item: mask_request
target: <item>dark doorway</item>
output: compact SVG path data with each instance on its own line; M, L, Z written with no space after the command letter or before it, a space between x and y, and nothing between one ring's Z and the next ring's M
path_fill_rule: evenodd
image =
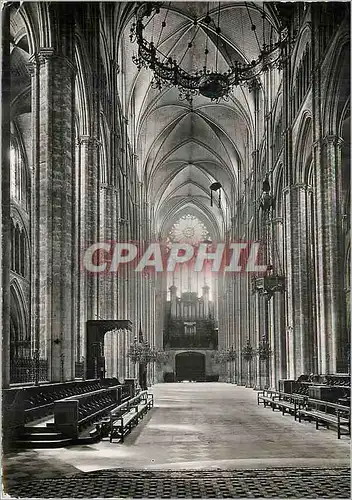
M177 381L187 380L194 381L205 381L205 355L201 353L195 352L185 352L176 355L175 361L176 365L176 377Z

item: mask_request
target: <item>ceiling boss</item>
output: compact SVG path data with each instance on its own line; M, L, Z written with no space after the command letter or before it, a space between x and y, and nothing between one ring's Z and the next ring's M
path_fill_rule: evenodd
M256 60L246 61L242 55L241 47L235 47L224 34L221 26L226 22L226 3L219 2L217 7L210 10L208 1L206 11L201 15L188 20L189 25L180 28L187 37L187 43L180 44L177 53L169 49L165 41L174 35L165 36L165 31L174 20L169 18L173 7L172 2L144 2L137 7L134 21L131 28L130 39L138 44L138 56L134 55L133 60L139 69L143 67L151 69L154 74L151 86L160 90L165 86L175 86L180 90L180 99L186 99L191 102L194 95L202 95L214 101L222 99L227 100L234 86L243 85L251 89L260 86L259 75L272 67L281 65L284 54L284 49L288 41L287 28L277 28L270 24L269 17L263 8L256 4L245 4L250 28L253 34L253 42L258 48L258 56ZM252 9L259 10L262 21L262 26L259 31L254 23Z

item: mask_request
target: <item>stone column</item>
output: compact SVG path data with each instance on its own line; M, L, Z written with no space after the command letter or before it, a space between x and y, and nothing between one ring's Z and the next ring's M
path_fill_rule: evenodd
M317 218L317 271L318 285L317 289L318 309L318 354L321 373L332 373L347 371L347 361L344 350L347 342L346 321L346 306L343 294L343 260L342 237L341 190L341 153L342 139L334 135L328 135L315 144L314 154L316 180Z
M255 294L254 299L254 324L253 339L252 346L255 350L257 348L261 339L261 334L263 321L263 317L261 305L261 299L263 298L258 295L260 294ZM259 356L255 356L252 361L252 366L254 373L252 374L252 378L253 382L257 388L261 388L263 383L262 377L261 360L259 360Z
M169 288L170 292L171 311L171 317L174 318L176 317L176 310L177 292L177 287L174 285L173 285Z
M109 378L112 377L112 361L113 355L112 351L113 339L113 333L108 331L105 335L104 340L104 353L103 353L105 360L105 377Z
M202 288L203 293L204 307L204 318L208 318L209 316L209 289L210 289L208 285L204 285Z
M308 252L307 243L309 239L307 231L307 185L298 184L286 189L285 193L286 203L286 234L291 233L287 239L286 255L288 302L287 301L289 322L293 327L294 337L289 348L289 355L291 359L291 364L294 368L291 377L296 378L303 374L311 373L313 369L313 350L314 336L311 326L311 318L312 310L309 298Z
M118 332L116 332L113 339L113 376L119 378L118 370L119 366L118 355Z
M74 335L72 329L72 320L74 313L73 281L74 235L75 160L74 147L74 90L75 68L70 60L55 53L53 49L42 49L30 59L33 64L32 76L33 98L37 107L33 110L33 190L36 194L32 206L33 223L32 228L32 250L33 266L32 301L34 308L32 332L39 335L40 341L41 356L47 354L49 362L49 377L50 381L69 380L74 379Z
M243 332L241 325L242 321L242 315L244 314L243 307L241 304L241 285L240 287L241 275L235 275L232 277L234 290L233 299L232 312L233 310L233 339L232 341L237 354L236 360L235 373L236 382L241 385L242 381L241 371L242 369L241 358L242 342L245 341L245 333L249 332Z
M285 293L275 293L271 303L271 318L270 322L272 326L272 338L269 340L272 345L272 387L278 387L278 380L286 378L286 334L285 330L286 326L285 309ZM274 267L280 274L284 274L283 230L284 232L283 221L282 217L272 218L273 248L274 259L273 261Z
M117 213L118 195L118 191L114 185L111 189L111 239L113 242L113 246L118 240L118 228L117 219L118 215ZM111 295L111 318L118 319L117 289L117 278L116 273L110 273L111 287L110 291Z
M287 370L287 375L289 379L296 379L295 362L295 339L293 323L294 319L292 306L293 302L293 290L292 285L293 277L291 257L291 251L293 244L291 230L291 207L289 191L287 188L283 193L284 201L284 210L285 212L284 227L285 267L286 285L286 292L285 296L286 300L286 311L287 315L286 319L287 323L286 330L286 348Z
M10 208L10 160L9 156L10 146L10 104L11 100L10 93L10 15L11 3L7 6L3 4L2 13L2 89L1 93L2 101L2 130L1 147L2 151L1 188L1 208L2 240L0 251L0 257L2 264L0 283L0 312L2 320L2 387L5 388L9 386L10 380L10 272L11 262L10 258L11 248L11 231Z
M122 351L122 330L118 330L117 335L117 358L118 378L121 384L123 381L124 375L123 371L123 367L122 356L123 356Z
M84 250L98 241L99 213L99 192L98 188L99 172L99 150L100 144L96 137L86 136L80 136L80 153L81 183L81 216L80 223L81 245ZM86 328L85 323L87 319L96 320L98 317L98 282L99 276L95 273L89 273L83 270L80 279L81 295L79 312L81 321L82 346L84 353L86 349L86 340L85 336Z

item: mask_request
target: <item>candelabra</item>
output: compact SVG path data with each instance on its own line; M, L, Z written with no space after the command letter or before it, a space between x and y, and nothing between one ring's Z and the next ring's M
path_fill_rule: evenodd
M243 358L248 362L251 361L255 354L254 350L250 343L250 340L248 339L245 347L243 348L242 353Z
M139 363L139 383L142 388L146 390L146 368L149 363L155 363L159 364L164 362L165 363L168 358L168 354L164 351L159 350L154 347L151 347L148 341L138 341L136 337L133 342L130 346L127 355L131 360L135 364Z
M266 388L270 386L270 358L272 353L267 336L268 335L264 334L261 341L260 341L256 352L259 358L259 360L263 361L265 366L265 378L264 387Z
M272 353L269 343L266 337L266 335L263 335L262 339L259 344L257 349L257 353L258 355L260 360L269 360Z
M136 338L135 338L133 343L130 345L129 350L127 354L133 363L141 363L147 365L152 362L161 363L166 361L169 355L164 351L159 350L154 347L151 347L148 341L138 342Z
M216 351L216 353L212 355L212 357L215 361L217 363L222 365L228 362L230 362L230 380L231 382L233 377L232 370L232 363L236 358L236 352L233 347L232 345L231 348L227 349Z
M231 348L227 349L220 350L215 352L212 356L216 363L222 364L227 362L229 361L233 361L236 357L236 353L232 345Z
M255 352L251 344L249 338L244 348L242 350L242 356L247 363L247 381L246 386L249 387L250 385L250 365L253 358L255 354Z

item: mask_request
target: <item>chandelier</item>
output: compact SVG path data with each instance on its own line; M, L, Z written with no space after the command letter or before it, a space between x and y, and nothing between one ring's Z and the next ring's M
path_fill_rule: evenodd
M280 271L280 258L276 240L273 246L277 255L277 267L279 268L279 272L274 272L273 264L268 265L266 273L264 276L254 276L252 279L252 294L257 293L266 297L268 301L276 292L285 293L285 276L282 275ZM265 236L263 240L264 247L268 248L269 244L268 227L269 227L271 214L275 207L275 200L272 194L268 176L266 174L262 187L262 193L260 201L260 208L262 212L264 227L264 232Z
M283 49L287 42L288 32L286 28L277 33L277 40L266 43L263 30L263 44L260 43L256 32L257 28L253 22L247 4L246 5L249 20L258 45L258 58L248 63L236 60L232 61L226 49L226 44L221 37L220 18L220 2L218 13L209 14L209 12L198 20L192 21L195 27L202 30L206 37L204 53L204 66L191 72L182 68L182 62L186 54L180 54L180 61L162 53L158 45L163 31L167 25L167 17L171 2L166 6L166 2L144 2L136 9L135 20L131 26L130 41L138 43L138 56L134 55L132 59L139 69L143 67L151 69L154 74L151 86L160 90L165 86L176 86L180 92L180 98L192 102L192 96L200 94L214 101L221 99L227 100L234 86L245 85L251 90L260 86L258 75L275 66L281 68L283 59ZM160 21L160 30L159 39L155 43L152 36L147 36L146 28L152 19L156 23L163 7L167 14ZM226 60L230 61L227 71L220 71L218 63L218 57L221 45L226 53ZM209 35L212 33L216 64L210 68L208 57L210 51L208 41ZM195 35L187 45L186 52L190 50L193 46ZM266 15L263 9L261 13L264 27Z

